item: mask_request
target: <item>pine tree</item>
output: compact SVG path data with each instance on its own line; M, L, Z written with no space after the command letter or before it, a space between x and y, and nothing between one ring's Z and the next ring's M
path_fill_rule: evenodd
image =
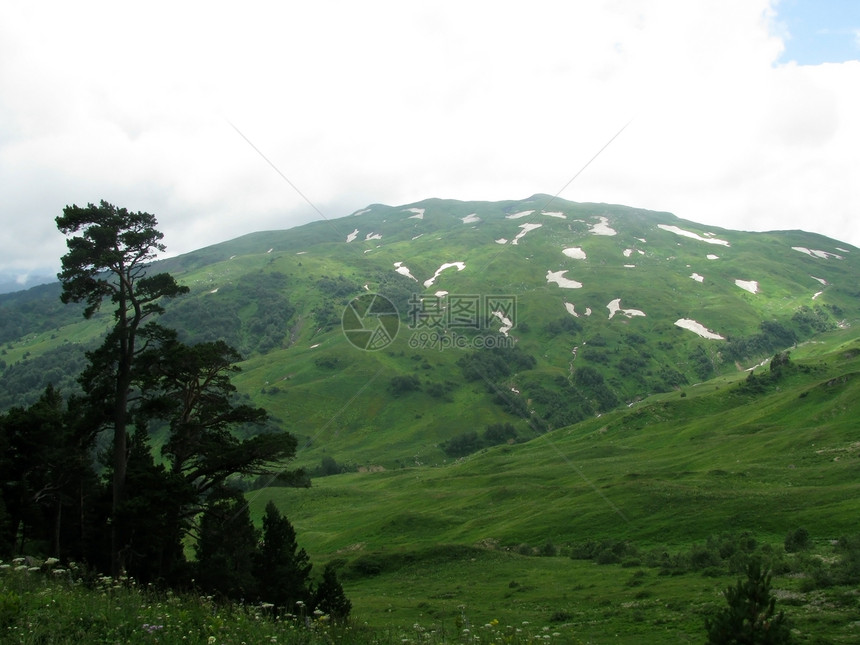
M201 517L200 532L196 548L197 560L197 581L203 589L237 600L256 598L257 586L253 573L253 561L257 547L259 533L252 524L247 504L240 494L236 493L231 497L223 498L210 504Z
M345 593L342 586L337 577L334 566L330 563L325 567L321 581L314 594L314 606L331 617L333 622L341 622L347 618L351 610L352 606Z
M311 564L305 550L298 547L295 530L287 518L281 515L271 500L267 505L263 519L263 542L255 556L254 574L259 586L260 600L271 603L289 612L295 611L297 603L301 602L305 607L311 602L310 583Z
M748 564L746 580L739 580L736 586L726 589L723 594L728 605L713 616L706 618L705 624L708 634L707 644L712 645L783 645L791 642L791 636L783 612L775 613L775 598L770 594L771 577L769 573L761 570L760 561L754 560Z

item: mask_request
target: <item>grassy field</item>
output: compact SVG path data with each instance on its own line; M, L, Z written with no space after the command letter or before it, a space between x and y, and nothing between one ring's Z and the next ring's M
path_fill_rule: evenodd
M540 436L525 444L498 446L442 466L415 466L318 478L311 489L265 489L248 494L255 516L271 498L294 523L301 542L316 561L337 560L357 614L372 625L404 628L414 623L438 631L466 618L473 624L519 622L569 630L589 642L655 642L701 642L703 616L721 603L720 591L737 579L729 564L666 573L654 554L684 554L729 536L752 535L763 558L779 557L776 584L801 635L827 635L835 642L852 642L860 619L856 594L850 588L800 591L810 563L784 553L783 539L801 526L810 533L823 561L833 561L832 542L843 536L860 534L860 461L856 409L860 344L848 330L795 349L792 366L779 380L768 381L769 368L760 368L758 377L734 376L656 396L627 409ZM583 542L629 543L635 555L604 566L568 557Z

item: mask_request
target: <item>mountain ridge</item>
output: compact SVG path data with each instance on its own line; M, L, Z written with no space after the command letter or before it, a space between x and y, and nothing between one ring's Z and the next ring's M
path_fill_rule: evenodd
M372 205L336 220L323 220L280 231L257 232L154 263L151 272L170 271L192 292L169 304L163 322L178 329L188 341L224 339L246 355L236 382L241 393L269 410L286 429L299 427L306 440L317 437L317 447L305 451L308 462L321 458L320 438L332 432L339 438L341 459L355 465L407 463L417 453L437 463L448 459L443 446L464 433L497 424L513 423L521 440L659 392L681 388L716 375L751 367L777 352L823 331L860 320L855 287L860 255L847 243L800 231L748 233L701 225L667 213L603 203L577 203L538 194L527 199L490 202L431 199L396 206ZM59 283L19 294L0 295L3 374L0 405L23 404L51 379L65 389L74 388L74 377L64 373L81 366L74 349L94 343L109 322L108 314L84 322L78 310L58 303ZM341 331L341 318L348 301L370 292L383 294L398 307L401 329L391 345L377 352L359 352ZM472 327L451 325L435 330L409 327L421 314L415 307L437 305L447 317L453 299L462 296L508 296L517 304L508 330L502 316L483 311ZM498 358L474 348L479 338L512 343L515 353ZM392 449L369 439L380 427L401 429ZM455 338L466 347L441 347ZM820 258L791 247L822 252Z

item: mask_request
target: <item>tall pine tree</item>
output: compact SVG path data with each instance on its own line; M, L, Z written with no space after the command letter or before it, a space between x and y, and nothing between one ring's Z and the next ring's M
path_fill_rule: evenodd
M312 566L304 549L298 547L295 530L287 518L282 516L273 502L268 502L263 519L263 541L254 558L254 575L258 582L260 599L288 612L296 611L296 605L300 602L307 606L311 605L310 573Z
M791 636L783 612L776 613L775 606L776 598L770 593L771 575L762 569L759 560L753 560L748 564L746 580L739 580L736 586L726 589L723 594L728 605L705 621L709 645L784 645L791 642Z

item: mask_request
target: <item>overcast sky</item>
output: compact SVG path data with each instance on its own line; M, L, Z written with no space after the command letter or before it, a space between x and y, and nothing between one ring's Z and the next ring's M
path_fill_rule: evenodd
M0 274L56 271L66 246L53 221L66 205L105 201L156 214L172 255L255 231L287 228L321 217L245 140L252 142L328 219L344 216L371 203L404 204L431 197L477 200L520 199L539 192L554 194L626 123L630 125L560 196L568 200L608 202L666 211L705 224L745 230L805 229L860 246L860 6L853 0L572 0L516 2L331 0L292 2L39 2L3 0L0 13Z

